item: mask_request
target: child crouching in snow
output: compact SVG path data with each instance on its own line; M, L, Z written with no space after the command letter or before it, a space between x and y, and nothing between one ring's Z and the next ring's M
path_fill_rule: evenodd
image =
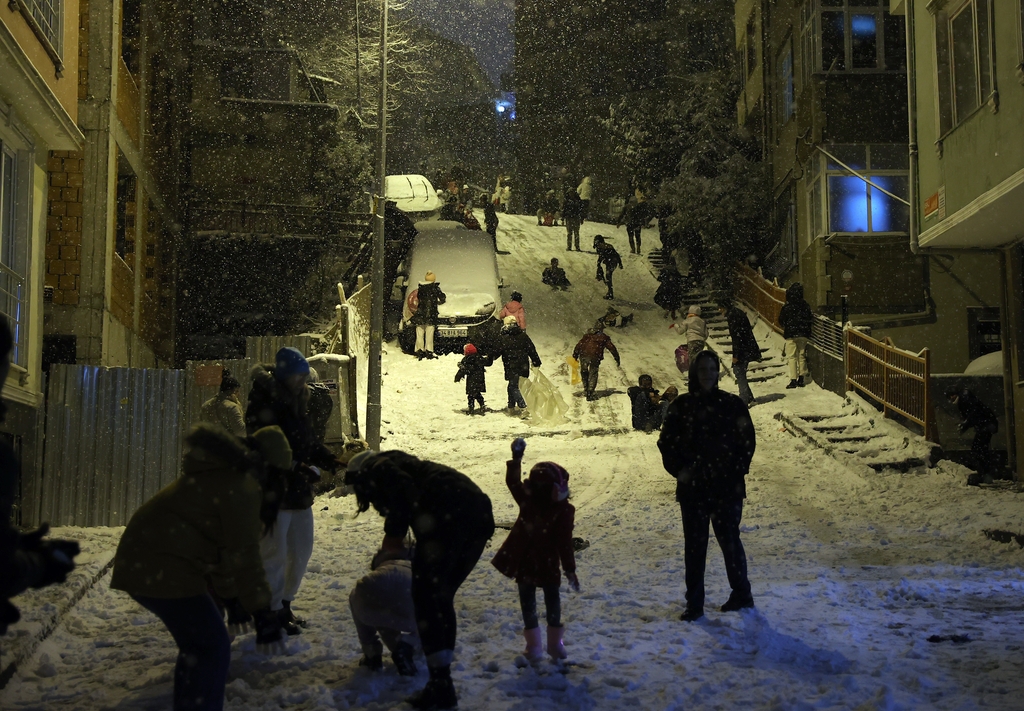
M485 375L485 368L493 363L490 358L479 353L473 343L469 343L464 346L464 358L460 361L455 379L455 383L466 378L466 392L468 400L468 414L474 414L474 407L477 401L480 406L479 414L483 415L485 411L485 405L482 393L486 392Z
M520 513L507 538L491 562L500 572L516 580L524 620L525 656L531 662L539 661L543 655L543 646L536 605L536 588L542 587L545 602L547 627L547 651L555 662L567 657L563 642L564 627L561 621L559 589L560 584L559 565L560 561L570 586L579 592L572 540L575 508L568 501L568 473L560 466L552 462L541 462L533 466L525 484L521 479L521 463L526 444L521 437L512 442L512 459L506 463L506 483L515 501L520 507Z

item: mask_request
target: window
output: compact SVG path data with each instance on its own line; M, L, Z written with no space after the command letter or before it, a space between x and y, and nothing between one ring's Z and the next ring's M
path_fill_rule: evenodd
M744 58L745 56L745 77L751 76L757 65L757 43L756 20L754 12L751 12L746 24L745 45Z
M888 14L889 3L876 0L807 0L801 10L801 57L805 81L812 73L906 71L904 17Z
M137 77L140 71L141 43L141 0L122 0L121 43L121 51L122 59L131 74Z
M26 242L21 223L24 215L22 181L19 169L18 153L9 145L0 140L0 315L6 318L12 331L14 343L10 363L25 367L26 361L25 336L24 332L25 312Z
M907 146L902 144L880 144L876 145L832 145L824 148L839 160L826 159L823 155L813 156L808 170L810 181L807 191L812 239L827 233L905 233L909 228L909 207L891 196L906 199L909 190ZM844 168L840 162L862 174L875 185L870 185Z
M785 125L792 118L794 111L793 51L791 42L788 40L777 62L778 92L778 125Z
M137 178L124 156L119 152L116 199L117 205L115 233L115 251L131 269L135 260L129 256L135 252L137 203Z
M993 91L990 69L989 0L968 0L959 4L952 4L936 15L936 49L938 78L939 134L943 135L964 121L988 100Z
M57 60L62 59L63 49L63 36L64 32L63 21L64 11L63 0L12 0L40 38L49 45L49 49L57 56L53 57ZM14 10L14 3L10 6Z

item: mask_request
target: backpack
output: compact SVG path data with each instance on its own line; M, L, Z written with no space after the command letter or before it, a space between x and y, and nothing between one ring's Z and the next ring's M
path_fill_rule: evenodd
M688 373L690 363L689 358L689 349L687 344L683 343L675 349L675 359L677 368L683 375L687 375Z

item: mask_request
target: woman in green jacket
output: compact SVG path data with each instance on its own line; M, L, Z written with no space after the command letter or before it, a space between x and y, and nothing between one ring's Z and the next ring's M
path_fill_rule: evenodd
M127 592L134 600L161 619L179 647L174 686L174 711L199 709L217 711L222 709L230 655L230 642L221 612L209 592L209 587L226 602L235 622L248 622L250 613L255 620L258 647L281 648L281 625L269 610L270 594L258 546L262 534L261 511L264 495L256 476L274 476L274 469L291 469L292 451L278 426L259 429L250 440L253 450L218 426L204 423L193 428L187 437L181 476L140 507L131 518L117 548L110 587Z

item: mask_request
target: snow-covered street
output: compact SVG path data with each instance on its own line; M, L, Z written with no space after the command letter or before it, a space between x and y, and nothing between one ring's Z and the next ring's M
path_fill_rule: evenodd
M682 533L674 480L662 469L655 433L632 432L625 389L642 373L652 374L655 387L685 386L672 358L680 339L651 299L658 285L645 253L658 246L656 229L644 231L644 256L630 255L624 229L587 221L580 244L589 251L594 234L610 235L626 266L615 274L616 309L636 316L631 326L607 330L622 355L622 369L606 357L593 403L571 384L566 357L585 330L608 307L592 253L565 252L565 229L539 227L532 216L501 215L498 239L504 294L523 292L528 328L543 361L542 370L570 405L566 423L543 427L502 411L468 417L463 384L453 382L459 354L419 361L385 345L383 403L385 446L449 464L469 475L490 495L498 524L511 525L517 509L504 484L504 465L513 436L527 438L526 465L542 460L558 461L570 471L577 535L591 544L577 555L581 593L562 592L569 666L517 666L522 625L515 585L489 564L507 531L500 529L456 598L460 635L452 670L462 709L496 711L547 709L1020 709L1024 688L1024 549L987 539L984 529L1024 532L1024 498L1015 492L965 487L963 469L946 461L933 469L876 473L839 462L786 431L774 414L840 409L844 400L815 386L785 391L785 376L751 384L760 402L751 410L758 436L742 526L756 609L724 614L716 611L729 595L718 544L709 545L707 616L693 624L681 622L683 587ZM382 519L371 511L356 517L354 499L319 497L315 505L317 539L310 568L294 608L311 624L281 658L257 655L251 634L235 641L225 707L232 709L392 709L425 682L425 664L415 679L399 677L389 662L379 674L356 666L361 654L348 609L348 591L366 570L382 535ZM175 645L161 624L121 592L109 590L109 572L89 591L0 694L2 709L166 709L170 704ZM88 556L109 555L117 541L110 530L55 529L55 536L80 539ZM558 257L574 287L564 293L542 285L539 276L551 257ZM506 403L500 364L488 369L488 407ZM763 345L777 350L779 343L762 324L754 328ZM735 381L723 377L722 387L735 393Z

